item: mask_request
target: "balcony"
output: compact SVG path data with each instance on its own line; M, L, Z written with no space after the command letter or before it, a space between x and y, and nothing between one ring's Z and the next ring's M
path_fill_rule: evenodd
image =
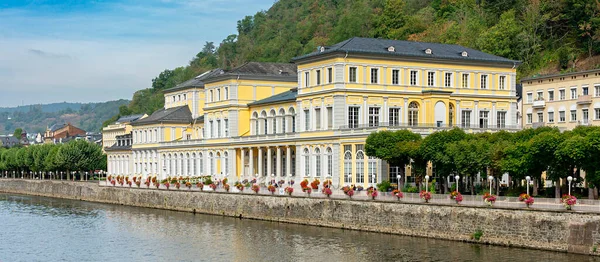
M545 100L541 99L537 100L536 99L533 103L532 107L537 109L541 109L545 108Z
M578 125L585 126L589 126L590 124L589 120L585 119L583 120L578 121Z
M586 104L591 104L592 100L592 97L589 95L581 95L583 96L579 96L577 100L577 104L583 105Z

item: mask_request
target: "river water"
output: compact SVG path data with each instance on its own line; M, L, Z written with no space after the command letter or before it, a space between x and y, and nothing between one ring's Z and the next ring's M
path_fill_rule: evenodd
M210 261L407 261L600 261L595 257L543 251L470 244L457 242L317 227L268 222L141 208L20 195L0 194L0 261Z

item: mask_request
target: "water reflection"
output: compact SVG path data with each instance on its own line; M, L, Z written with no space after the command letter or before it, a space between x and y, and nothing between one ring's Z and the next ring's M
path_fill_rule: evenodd
M572 255L561 253L477 245L438 240L325 228L193 214L169 211L36 197L0 194L0 219L4 227L0 239L0 261L219 261L460 261L600 261L595 257Z

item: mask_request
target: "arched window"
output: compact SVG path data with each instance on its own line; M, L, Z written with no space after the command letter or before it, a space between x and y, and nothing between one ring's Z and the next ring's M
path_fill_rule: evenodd
M217 90L217 97L216 101L220 101L221 99L221 91L219 87Z
M209 93L209 100L210 98L209 102L213 102L214 100L213 94L213 90L210 90Z
M229 92L228 87L224 87L224 100L228 100L229 98L229 94L228 94Z
M192 169L191 167L190 174L192 175L196 175L198 170L196 169L198 168L196 160L197 160L197 158L196 153L192 153L192 158L190 159L192 164Z
M226 152L225 151L223 155L224 165L224 171L223 173L227 175L229 174L229 164L228 153Z
M282 165L281 168L282 172L281 174L282 176L286 176L287 174L287 159L286 150L281 150L283 151L281 155L282 159L281 161Z
M290 123L291 127L291 132L294 133L296 132L296 119L295 110L294 108L290 108L289 111L290 116L291 114L291 119Z
M281 133L286 133L286 118L284 109L283 108L279 110L279 115L281 118Z
M377 182L376 178L377 172L377 160L375 157L369 156L368 159L368 167L369 183L376 184Z
M277 127L276 114L274 110L271 110L270 112L270 116L272 119L272 126L271 128L272 134L276 134L277 132Z
M321 162L322 164L321 157L321 152L319 148L316 148L315 151L315 160L316 170L315 174L318 178L319 177L321 176Z
M419 122L418 120L419 118L419 107L417 103L413 101L409 105L408 114L408 122L409 126L417 126Z
M327 176L332 176L333 174L333 153L331 148L329 146L326 151L327 157Z
M346 151L344 155L344 182L347 183L352 183L352 152L350 151Z
M356 154L356 180L357 184L365 183L364 182L364 158L365 156L363 151L362 150L358 150Z
M201 174L202 175L204 171L202 170L204 170L203 163L203 154L201 153L199 153L198 158L198 162L199 174Z
M258 113L256 112L254 112L252 116L252 120L254 125L253 127L252 134L254 135L258 135L259 133L259 126Z
M181 101L181 95L178 95L178 97L177 101Z
M261 114L261 119L262 117L261 121L263 122L263 127L262 131L264 132L261 132L265 135L267 134L268 130L268 125L267 114L264 110Z
M213 154L211 151L208 156L209 168L209 172L211 172L207 175L214 175L215 173L214 169Z
M449 126L452 127L453 127L454 119L454 106L451 102L449 105Z
M306 176L310 176L310 156L309 149L307 148L305 148L303 152L304 152L304 175Z
M187 100L187 94L183 94L183 100Z

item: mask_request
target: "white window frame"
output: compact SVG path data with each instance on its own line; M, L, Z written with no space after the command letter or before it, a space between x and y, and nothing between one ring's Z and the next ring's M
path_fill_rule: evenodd
M553 89L551 89L547 91L548 95L548 101L551 102L555 100L555 94Z
M370 79L370 83L373 84L378 84L379 82L379 68L373 68L375 67L371 68L370 69L370 74L371 72ZM375 74L375 78L373 77Z
M444 72L444 87L453 87L453 73L451 72Z
M554 123L554 112L552 111L553 112L548 112L548 122L550 123Z
M351 128L358 128L360 125L360 119L361 107L359 106L348 106L348 116L347 114L348 120L348 127ZM351 109L353 109L356 108L357 110L355 118L356 119L356 123L355 124L353 120L352 122L354 116L352 115L351 117Z
M368 116L369 124L368 122L369 127L378 127L380 122L380 119L381 107L369 107L368 110Z
M310 72L305 72L305 75L304 82L305 80L304 87L309 87L310 85Z
M577 93L577 87L571 87L570 90L570 99L577 99L578 94Z
M564 88L560 89L559 90L559 100L557 101L562 101L566 100L566 89Z
M357 67L353 66L351 67L349 67L348 72L349 72L348 77L348 82L351 83L358 83L358 72ZM353 75L352 73L354 70L354 78L353 80Z
M489 89L489 75L485 74L481 74L483 75L480 75L480 89Z
M533 103L533 92L527 92L526 95L526 103Z
M469 86L469 80L470 74L468 73L462 73L461 78L461 82L462 80L461 84L462 88L468 88ZM465 78L466 76L466 80Z
M567 122L566 121L566 111L559 111L559 118L558 122L561 123Z
M432 87L436 86L436 72L434 71L427 71L427 86Z
M409 84L412 86L418 86L419 84L419 80L418 82L419 76L419 71L417 70L410 70L409 77ZM413 72L414 74L414 80L413 77Z
M316 85L320 85L321 83L321 79L322 75L320 74L322 74L320 69L317 69L316 72Z
M498 89L501 90L505 90L506 88L506 82L507 76L505 75L500 75L498 79Z
M395 85L400 85L400 70L398 69L392 69L392 80L391 78L392 83L390 84Z

